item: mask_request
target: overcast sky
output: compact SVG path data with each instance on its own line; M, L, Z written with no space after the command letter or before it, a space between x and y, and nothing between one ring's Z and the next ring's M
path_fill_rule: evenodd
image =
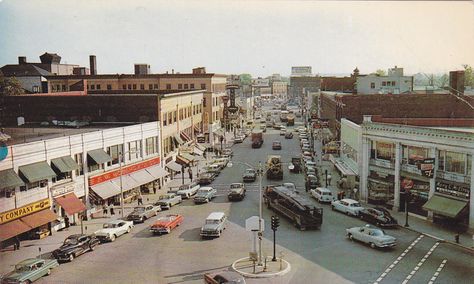
M190 72L193 67L206 66L208 72L231 74L250 73L255 76L266 76L273 73L290 74L292 66L308 65L313 67L313 73L350 73L357 66L363 74L395 66L404 67L406 73L439 73L462 68L462 64L474 65L474 6L472 1L416 1L380 1L237 1L227 0L213 1L204 0L196 1L109 0L105 1L81 0L0 0L0 65L16 63L18 56L27 56L28 61L37 62L43 52L58 53L64 62L88 66L88 55L96 54L99 73L133 73L133 63L149 63L153 72L160 73L173 69L177 72Z

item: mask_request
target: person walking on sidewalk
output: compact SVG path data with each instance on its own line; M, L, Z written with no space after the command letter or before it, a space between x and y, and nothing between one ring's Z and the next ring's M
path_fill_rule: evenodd
M143 198L141 192L140 192L138 196L138 200L137 198L138 202L138 205L143 205Z
M327 181L328 185L331 185L331 181L332 177L329 173L327 176Z

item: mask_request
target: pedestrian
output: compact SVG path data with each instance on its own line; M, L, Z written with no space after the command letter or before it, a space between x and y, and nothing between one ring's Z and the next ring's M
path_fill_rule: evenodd
M103 214L105 218L108 214L108 208L106 207L108 207L106 203L104 203L103 208Z
M192 168L190 166L188 169L189 178L192 182L193 176Z
M143 205L143 198L141 194L141 191L138 196L138 205Z
M112 205L110 205L110 213L111 215L115 215L114 210L114 206Z
M19 236L15 236L14 243L14 250L19 250L20 248L20 241L18 237Z
M153 191L155 195L156 193L157 188L156 190L156 184L153 184Z
M328 185L331 185L331 181L332 177L329 173L327 176L327 179Z
M70 225L69 221L69 217L66 215L64 218L65 223L65 227L68 228Z

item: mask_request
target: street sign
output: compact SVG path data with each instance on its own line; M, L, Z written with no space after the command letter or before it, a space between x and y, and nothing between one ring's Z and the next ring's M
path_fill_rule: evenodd
M434 175L434 169L435 159L433 158L427 158L429 159L424 159L418 163L418 167L423 175L429 178L432 178Z

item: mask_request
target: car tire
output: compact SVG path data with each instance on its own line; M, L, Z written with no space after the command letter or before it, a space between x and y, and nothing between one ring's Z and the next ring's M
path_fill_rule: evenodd
M206 200L206 203L209 203L210 201L208 197Z
M73 261L75 257L73 253L69 255L69 261L72 262Z
M47 276L51 275L51 269L48 269L46 275Z
M112 235L110 241L113 242L116 240L116 235L114 235L116 234Z
M349 233L348 236L348 237L351 241L355 240L353 238L353 235Z
M375 249L376 248L375 244L371 242L370 245L371 248Z
M128 227L126 233L130 233L131 231L131 227Z

